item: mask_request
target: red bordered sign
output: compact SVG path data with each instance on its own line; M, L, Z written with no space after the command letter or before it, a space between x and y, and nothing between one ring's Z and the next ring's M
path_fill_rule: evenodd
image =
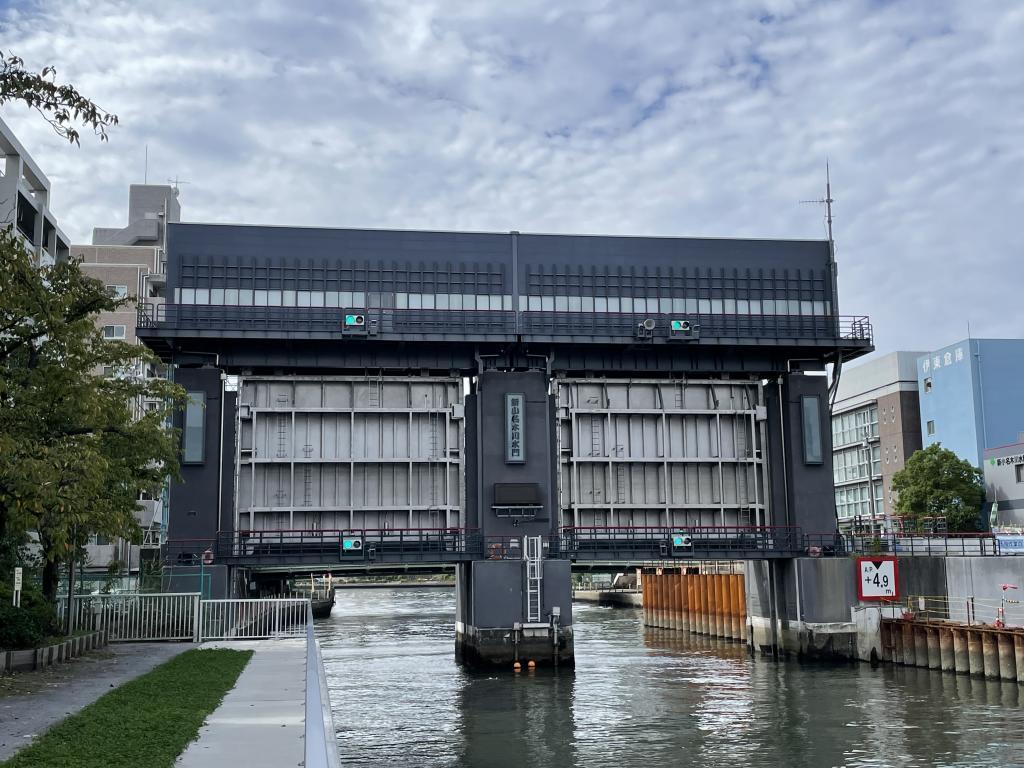
M898 564L895 556L869 556L857 558L858 598L863 601L892 601L899 599Z

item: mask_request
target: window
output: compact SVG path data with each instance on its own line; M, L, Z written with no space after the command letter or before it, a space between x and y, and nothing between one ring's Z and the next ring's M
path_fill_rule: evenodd
M205 392L199 392L189 392L185 413L183 437L183 463L204 463L205 423Z
M924 390L926 394L932 391L932 380L930 377L924 379Z
M126 298L128 294L128 290L126 285L106 285L105 288L107 293L112 297L118 299Z
M803 430L803 448L805 464L823 464L820 404L820 398L816 395L802 395L801 400L801 406Z
M126 325L108 325L103 327L103 336L107 339L124 339L126 335Z
M1024 483L1024 464L1018 464L1015 466L1016 478L1016 483Z
M935 434L935 424L934 420L928 420L926 426L926 430L928 435L930 436Z

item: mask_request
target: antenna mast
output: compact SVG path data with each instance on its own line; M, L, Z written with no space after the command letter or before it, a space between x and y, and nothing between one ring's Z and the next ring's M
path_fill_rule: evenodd
M831 194L830 173L829 161L826 158L826 193L824 198L808 200L800 200L800 204L824 204L826 208L826 219L828 240L830 244L834 244L833 235L833 224L832 205L835 201Z

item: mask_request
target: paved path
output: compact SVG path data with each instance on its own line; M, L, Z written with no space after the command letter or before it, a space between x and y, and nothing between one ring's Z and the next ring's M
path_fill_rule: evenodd
M0 676L0 761L6 760L40 734L69 715L74 714L112 689L147 672L193 646L187 643L118 643L65 664L57 664L43 671L21 673L10 676Z
M176 763L176 768L223 768L227 766L244 766L248 768L287 768L304 765L306 654L306 639L274 639L256 642L207 643L201 647L252 648L255 652L236 684L216 710L207 718L196 741L192 742Z

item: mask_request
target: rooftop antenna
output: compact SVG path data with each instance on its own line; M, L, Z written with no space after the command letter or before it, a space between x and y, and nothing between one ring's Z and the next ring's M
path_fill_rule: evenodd
M145 145L144 176L144 184L148 184L148 144Z
M172 185L174 194L177 197L179 190L180 185L191 183L190 182L181 180L176 177L173 179L167 179L168 184Z
M826 217L828 241L833 244L833 226L832 203L836 201L832 197L831 191L829 162L826 158L826 193L824 198L805 200L800 200L800 204L824 204L826 207Z

